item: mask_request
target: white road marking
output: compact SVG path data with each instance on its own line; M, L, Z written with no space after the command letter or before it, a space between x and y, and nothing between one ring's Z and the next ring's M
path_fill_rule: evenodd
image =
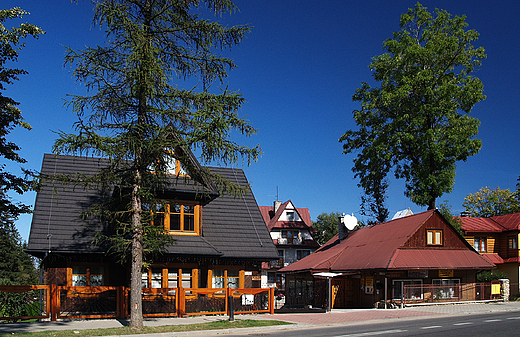
M515 320L520 319L520 317L510 317L506 319Z
M499 322L503 320L500 319L492 319L488 320L483 321L485 322Z
M440 328L443 326L429 326L425 327L420 328L422 329L429 329Z
M362 333L352 334L336 336L334 337L349 337L368 336L380 335L397 333L407 332L407 330L385 330L383 331L377 331Z
M464 322L462 323L458 323L452 324L456 326L468 325L472 325L474 323L470 322Z

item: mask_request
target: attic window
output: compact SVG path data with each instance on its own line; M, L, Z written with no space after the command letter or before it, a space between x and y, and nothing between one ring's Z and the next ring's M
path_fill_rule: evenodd
M442 245L443 243L443 235L442 230L434 230L428 229L427 232L427 245Z
M153 218L153 225L163 226L166 232L170 234L176 234L199 235L200 231L200 221L201 205L190 202L184 202L180 203L174 202L168 202L170 203L159 204L152 208Z
M295 217L294 211L287 211L286 215L287 221L294 221Z
M167 160L165 173L167 174L183 176L187 176L188 174L186 169L184 165L178 160L171 155Z

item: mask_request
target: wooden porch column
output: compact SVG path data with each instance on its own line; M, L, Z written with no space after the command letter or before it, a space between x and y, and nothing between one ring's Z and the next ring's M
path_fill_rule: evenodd
M50 292L51 290L51 321L57 321L57 314L58 316L57 309L57 296L59 295L57 290L57 286L56 284L52 284L51 287Z

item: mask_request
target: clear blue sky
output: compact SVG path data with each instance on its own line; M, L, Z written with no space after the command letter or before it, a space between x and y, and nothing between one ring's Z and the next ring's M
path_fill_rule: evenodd
M259 205L272 205L277 193L280 201L292 200L297 207L309 208L313 221L322 212L337 212L354 213L359 219L360 190L351 170L353 155L344 155L338 139L345 131L356 128L351 112L360 106L350 98L362 81L371 81L371 74L368 67L372 57L382 53L382 42L399 29L399 18L415 1L369 0L365 1L299 0L260 1L236 0L241 12L231 17L217 18L226 24L252 24L252 30L247 39L229 54L240 67L230 72L227 82L230 89L239 90L247 101L241 112L258 130L258 135L244 141L250 145L260 144L264 153L259 162L244 168ZM520 3L502 0L496 1L473 0L469 1L422 1L431 10L437 7L458 15L466 14L470 28L480 32L480 40L474 45L485 47L488 57L476 74L483 82L487 99L474 107L472 115L481 120L479 136L483 143L480 153L458 164L456 182L452 193L442 196L438 201L448 200L456 213L462 211L463 197L485 186L514 189L519 175L519 125L520 69L517 62L520 52ZM82 84L75 83L69 68L63 66L64 45L77 49L103 42L103 33L91 25L92 7L87 0L74 4L67 0L3 0L1 8L18 6L31 12L24 20L38 25L48 32L35 41L29 37L16 66L30 72L1 94L19 100L23 116L33 127L32 131L16 130L9 138L22 147L21 155L29 161L24 167L39 171L44 152L49 154L58 130L70 131L77 117L63 105L67 94L83 93ZM403 195L404 182L392 180L387 203L391 217L395 212L409 207L416 213L427 209L415 205ZM16 224L23 238L28 239L31 216L23 216ZM17 200L33 205L36 193L28 193Z

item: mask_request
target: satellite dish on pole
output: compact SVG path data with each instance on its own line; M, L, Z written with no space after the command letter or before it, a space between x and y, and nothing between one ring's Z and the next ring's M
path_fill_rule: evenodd
M348 215L348 214L344 216L343 221L343 222L345 226L348 230L353 230L356 226L358 224L357 219L352 213L352 215Z

